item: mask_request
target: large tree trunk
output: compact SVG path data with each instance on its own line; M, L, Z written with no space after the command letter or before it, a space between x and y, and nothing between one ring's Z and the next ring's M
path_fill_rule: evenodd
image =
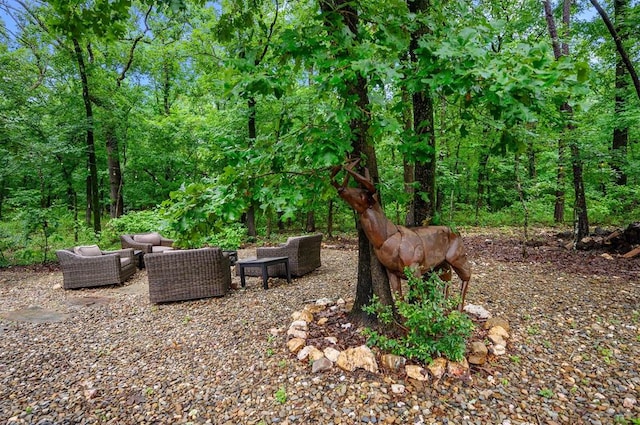
M394 303L386 273L379 273L381 266L366 236L358 224L359 249L358 262L358 280L356 290L356 296L351 313L351 321L363 323L375 320L361 308L370 304L374 293L380 298L381 302L390 305ZM377 164L374 147L369 140L370 114L370 105L368 96L367 79L359 72L355 78L346 82L346 92L343 96L345 101L355 100L355 105L349 105L348 109L355 111L350 122L352 148L352 156L363 159L361 166L366 166L369 170L372 181L376 184L379 180ZM358 3L347 0L319 0L319 4L325 18L324 23L330 33L342 33L345 27L353 34L356 42L359 38L359 19L356 7ZM337 20L333 19L335 14L340 15L340 27L336 27ZM350 55L348 52L338 52L338 55Z
M623 118L615 121L613 136L612 167L616 174L616 183L619 185L626 185L627 181L627 176L624 167L626 161L629 132L627 121ZM628 89L628 76L624 62L619 54L616 64L615 81L615 117L623 117L626 110L626 100ZM614 0L615 24L615 28L620 39L623 45L628 39L628 27L626 23L626 11L628 8L629 0Z
M429 89L425 88L421 91L412 94L414 131L419 143L423 144L420 154L421 158L415 161L414 176L418 186L414 194L414 206L415 210L414 225L426 225L434 217L436 210L436 152L433 98ZM411 61L415 64L419 61L417 53L420 39L429 31L423 23L420 28L411 33L409 52ZM409 11L414 14L422 14L428 11L430 5L428 0L408 0Z
M95 233L101 232L101 209L99 205L98 178L95 149L94 128L94 122L91 99L89 90L88 77L85 65L83 53L78 41L75 37L73 40L74 50L81 80L82 86L82 94L85 107L85 113L87 129L86 131L87 161L89 172L87 179L87 225L91 224L90 218L93 217L93 228Z
M376 294L382 303L388 305L393 305L393 299L388 279L383 267L374 253L372 247L358 221L359 251L358 281L356 292L356 296L351 314L352 320L362 322L374 320L361 309L372 302L372 294ZM369 171L371 179L375 184L379 182L379 177L376 154L373 145L368 141L370 108L366 80L362 75L358 75L356 82L349 87L350 97L356 94L358 111L367 111L351 121L351 129L354 134L352 141L354 157L366 158L366 166Z

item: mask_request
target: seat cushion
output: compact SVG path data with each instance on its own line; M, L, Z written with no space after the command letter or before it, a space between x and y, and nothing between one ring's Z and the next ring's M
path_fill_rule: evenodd
M124 267L132 263L131 258L127 257L123 257L125 258L120 258L121 266L122 267Z
M78 246L74 248L74 252L78 255L85 256L101 256L102 254L101 250L100 249L97 245L91 245L89 246Z
M157 233L151 233L147 234L143 234L133 235L133 237L134 241L142 243L149 243L153 245L160 245L161 243L161 236Z
M163 252L167 252L175 250L171 247L158 245L154 245L152 248L152 252L154 253Z

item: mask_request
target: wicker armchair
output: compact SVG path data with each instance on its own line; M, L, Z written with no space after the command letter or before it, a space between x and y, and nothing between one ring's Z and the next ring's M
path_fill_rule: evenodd
M228 258L224 256L220 248L202 248L198 249L168 251L161 253L146 254L145 259L148 276L150 302L157 303L186 300L210 297L223 296L227 293L231 283L230 263Z
M141 234L125 235L120 235L121 244L122 248L131 248L135 250L140 250L145 253L159 252L172 249L173 240L166 238L155 232Z
M299 277L311 272L321 266L320 253L322 234L316 234L310 235L292 237L288 238L287 242L277 247L257 247L256 252L257 258L276 257L288 257L291 276ZM284 265L275 265L269 268L269 277L286 277L286 273ZM245 267L245 275L250 276L261 276L261 268L257 267Z
M95 245L86 247L77 247L73 250L67 249L56 251L63 274L63 288L71 289L119 284L124 282L136 272L133 249L126 249L114 251L103 251Z

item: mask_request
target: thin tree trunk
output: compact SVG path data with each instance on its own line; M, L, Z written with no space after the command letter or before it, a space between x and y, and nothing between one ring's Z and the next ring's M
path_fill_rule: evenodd
M110 124L106 124L105 135L109 176L110 194L110 214L111 218L116 218L123 215L123 200L122 189L123 185L119 154L119 148L115 128Z
M308 211L306 215L306 223L305 228L306 232L315 232L316 230L315 217L314 211Z
M248 125L248 130L250 145L254 144L257 136L256 123L256 101L254 97L250 97L248 101L248 107L249 113L247 125ZM256 208L254 200L252 198L249 209L246 215L246 220L247 232L249 237L257 237L257 232L255 218L255 212Z
M6 183L5 179L0 178L0 221L3 217L3 209L4 201L5 197Z
M327 226L327 237L332 239L333 235L334 215L334 203L333 199L329 199L328 204Z
M572 107L566 101L560 109L565 118L566 124L561 138L566 141L562 143L568 143L571 155L571 162L573 174L573 183L575 196L574 213L574 242L576 243L589 234L586 200L584 191L583 172L583 165L581 156L579 146L574 136L575 124L573 123L574 113ZM543 5L548 28L556 60L558 60L563 56L569 56L569 51L568 38L570 26L570 8L571 0L564 0L563 7L563 20L564 36L565 40L561 44L558 34L557 29L549 0L544 0Z
M163 101L163 112L167 117L170 113L170 109L171 105L170 101L171 83L171 66L168 61L165 57L162 69L163 71L162 91Z
M565 174L566 152L566 140L561 136L558 140L558 157L556 183L554 214L554 220L556 223L560 223L564 222L565 200L566 191L565 186L566 172Z
M481 153L479 165L477 184L477 193L475 213L475 225L478 225L479 219L479 209L483 206L487 183L488 177L487 168L489 157L489 152L486 150Z
M415 173L414 162L408 160L406 156L403 156L403 168L404 186L405 192L409 197L405 219L405 226L416 226L415 213L415 191L414 187L415 177ZM404 129L406 134L410 134L413 130L413 110L411 104L411 97L406 87L402 86L401 91L403 108L402 109L402 113Z
M77 38L73 38L73 45L82 85L82 94L85 107L86 122L87 126L86 135L88 175L87 178L87 223L91 225L91 214L93 218L93 228L95 233L101 232L101 209L99 205L98 178L95 149L94 128L94 123L91 99L90 96L87 71L85 65L83 53Z
M624 167L626 160L629 135L629 129L626 119L617 119L615 125L613 133L612 154L612 167L616 175L616 183L619 185L626 185L627 181L627 176ZM615 117L623 117L627 107L626 100L628 89L628 76L623 59L618 54L618 59L616 63L615 82ZM614 0L615 22L615 28L623 44L628 38L628 33L626 21L626 12L628 8L629 0Z

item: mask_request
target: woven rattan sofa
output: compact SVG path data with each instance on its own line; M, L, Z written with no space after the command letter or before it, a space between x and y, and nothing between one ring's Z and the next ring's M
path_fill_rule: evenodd
M291 276L298 277L302 276L316 269L321 266L320 253L322 234L315 234L313 235L308 235L292 237L288 238L287 242L279 246L273 247L257 247L256 252L257 258L278 257L288 257ZM284 265L275 265L269 268L269 277L286 277L286 273ZM245 267L245 276L261 276L262 272L261 267ZM236 272L239 276L239 271L237 267Z
M210 297L224 296L230 287L231 281L230 263L228 258L224 256L220 248L202 248L201 249L173 250L160 253L145 254L145 260L148 276L150 302L155 303L178 301Z
M63 274L63 288L68 289L73 289L118 284L123 283L136 272L133 249L125 249L113 251L103 251L96 245L91 246L80 246L73 249L66 249L56 251Z
M173 241L174 240L166 238L155 232L150 232L150 233L123 235L120 236L121 244L122 248L131 248L135 250L139 250L145 253L159 252L172 249Z

